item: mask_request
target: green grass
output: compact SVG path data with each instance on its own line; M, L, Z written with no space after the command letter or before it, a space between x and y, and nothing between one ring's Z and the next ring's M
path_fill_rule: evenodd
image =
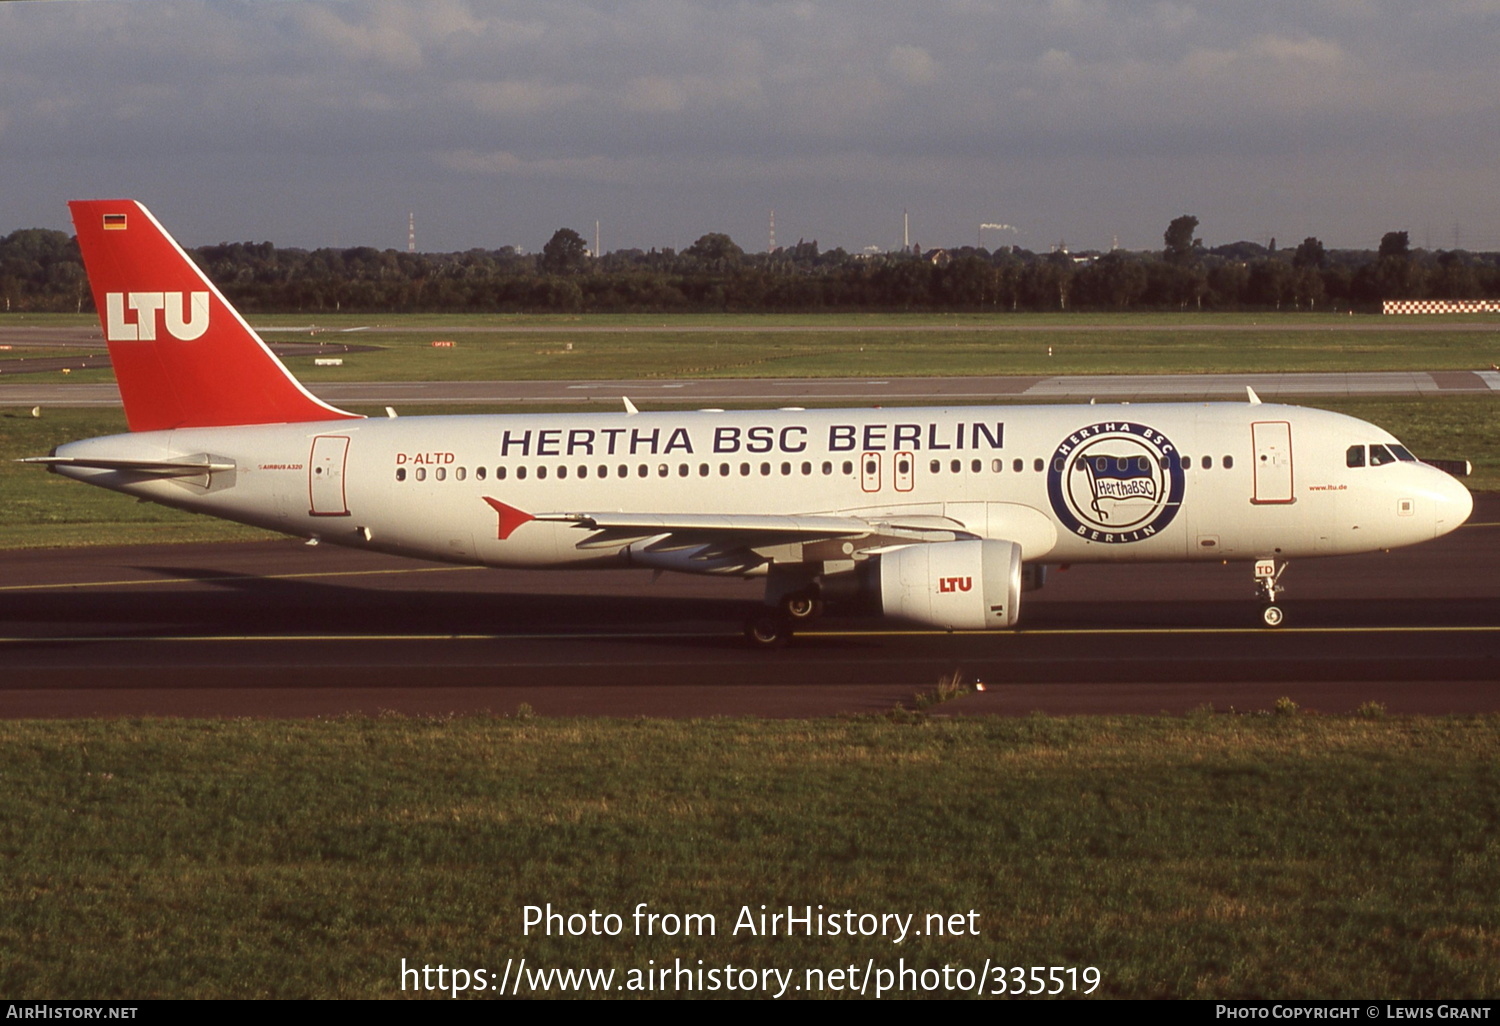
M380 346L380 352L345 354L342 368L317 368L310 356L287 360L296 375L310 382L345 380L498 380L679 377L1167 373L1233 373L1267 371L1450 370L1486 368L1500 361L1500 316L1464 318L1464 324L1493 325L1493 330L1461 330L1439 317L1404 318L1256 314L930 315L868 314L849 315L527 316L475 315L262 315L249 318L258 327L321 327L319 334L267 330L271 341L347 342ZM31 315L18 324L89 324L88 319L70 315ZM73 372L68 381L110 381L109 370ZM455 347L434 349L430 342L450 336Z
M1022 330L1000 333L937 330L823 334L792 329L782 333L717 332L710 328L691 333L574 334L457 334L454 348L434 349L429 335L369 333L345 337L383 347L379 352L347 354L341 368L314 367L312 357L291 357L287 363L298 377L311 382L346 380L489 380L753 377L1048 375L1143 373L1232 373L1286 371L1440 370L1485 368L1500 360L1500 343L1494 335L1462 332L1373 332L1364 334L1311 331L1166 331L1106 332Z
M127 430L120 410L48 408L38 420L18 410L0 410L0 549L84 545L248 540L273 536L256 529L146 503L51 474L38 467L14 463L17 458L47 454L57 444ZM1493 397L1479 395L1436 398L1384 398L1306 401L1302 404L1338 410L1386 427L1422 457L1471 459L1476 473L1464 483L1474 490L1500 490L1500 406ZM422 408L423 413L496 413L496 406ZM378 417L380 409L357 409ZM527 412L545 412L529 406Z
M1097 966L1105 997L1491 997L1500 992L1500 718L1314 717L1279 702L1277 715L1193 715L1186 718L931 720L628 722L504 718L0 723L0 990L14 997L399 996L399 962L499 971L524 955L532 967L646 968L648 960L760 967L919 966ZM731 936L740 907L822 904L830 911L978 914L979 936L907 940ZM719 934L701 939L522 936L523 905L626 915L643 900L656 912L714 913Z

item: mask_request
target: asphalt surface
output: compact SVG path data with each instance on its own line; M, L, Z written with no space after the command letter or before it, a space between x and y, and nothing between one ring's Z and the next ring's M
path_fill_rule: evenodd
M1244 400L1249 385L1267 402L1306 396L1362 396L1500 394L1500 371L1401 371L1186 375L1016 376L902 378L819 378L590 381L424 382L307 382L308 388L333 405L391 405L399 411L435 404L572 405L619 409L622 395L645 404L705 407L743 403L787 406L823 402L898 405L1028 399L1052 402L1171 400L1181 401ZM0 383L0 406L87 407L120 406L119 390L113 383L69 384L29 381Z
M739 623L759 599L755 583L634 571L524 572L451 567L288 541L229 545L0 552L0 717L149 716L306 716L515 712L525 703L540 714L635 716L808 716L884 712L953 676L986 689L936 708L941 715L1187 712L1197 707L1265 711L1281 696L1330 713L1380 701L1390 712L1464 713L1500 711L1500 496L1480 495L1470 525L1430 544L1387 553L1294 562L1284 576L1287 625L1273 632L1259 627L1249 565L1077 566L1051 575L1044 589L1024 596L1020 632L962 635L906 629L876 620L828 616L778 652L751 652L739 636Z

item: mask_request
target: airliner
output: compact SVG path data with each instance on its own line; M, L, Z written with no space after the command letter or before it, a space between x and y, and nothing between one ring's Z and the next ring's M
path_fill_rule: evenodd
M1049 565L1240 560L1250 565L1267 627L1283 623L1281 575L1290 559L1381 550L1422 542L1455 530L1472 512L1472 496L1452 475L1419 461L1387 431L1347 415L1261 402L1250 388L1244 402L735 411L641 412L625 397L620 412L367 418L331 407L304 388L142 204L125 200L87 200L69 204L122 397L130 433L69 443L32 460L60 474L147 500L322 542L425 559L502 568L648 567L660 571L764 577L764 603L744 627L753 646L778 647L831 603L858 604L891 618L944 630L997 630L1016 626L1023 592L1042 585Z

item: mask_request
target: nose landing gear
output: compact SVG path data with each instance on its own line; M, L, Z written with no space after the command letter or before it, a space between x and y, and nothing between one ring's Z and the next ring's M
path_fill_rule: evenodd
M1260 559L1255 562L1254 573L1256 584L1266 603L1261 618L1264 625L1269 628L1280 627L1284 621L1284 613L1276 603L1277 595L1285 590L1279 583L1280 578L1288 564L1274 559Z

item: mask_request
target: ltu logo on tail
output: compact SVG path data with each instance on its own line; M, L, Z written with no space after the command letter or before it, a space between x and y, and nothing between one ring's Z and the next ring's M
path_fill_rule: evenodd
M939 579L939 593L968 592L972 589L972 577L946 577Z
M139 292L106 294L106 333L108 341L154 341L157 337L157 313L161 310L167 334L180 341L194 341L205 333L209 324L209 292ZM134 312L133 320L126 320L126 308Z

